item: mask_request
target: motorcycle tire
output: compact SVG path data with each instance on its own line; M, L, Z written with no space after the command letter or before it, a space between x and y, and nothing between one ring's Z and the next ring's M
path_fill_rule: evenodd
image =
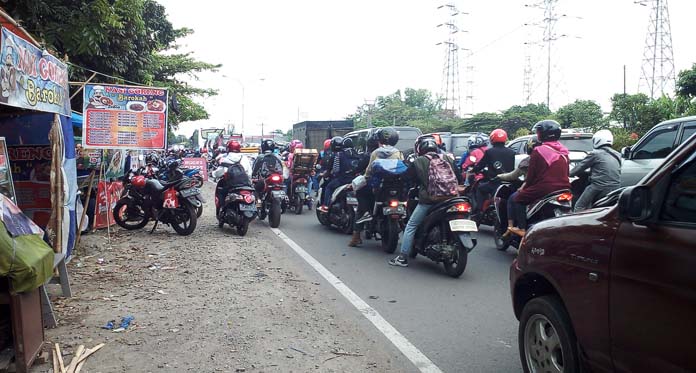
M248 220L244 220L244 222L237 226L236 229L238 235L241 236L245 236L248 230L249 222Z
M195 187L200 188L203 186L204 182L203 178L199 177L198 177L194 179L195 181Z
M134 202L128 199L123 199L118 201L114 207L113 212L114 219L117 224L121 227L127 230L135 230L143 228L149 222L149 218L141 206L130 206L134 204ZM125 220L123 214L129 212L127 211L132 208L137 208L139 211L138 218L141 219L134 224L129 224L130 221L133 221L127 215Z
M319 208L316 208L315 210L317 218L321 225L328 226L329 224L328 217L327 219L327 214L321 212Z
M183 236L187 236L193 233L196 227L197 223L197 218L195 208L191 205L187 203L183 203L177 210L170 213L182 214L172 219L174 220L170 223L172 227L179 235ZM179 216L186 217L186 219L180 222L178 220Z
M265 203L260 207L262 208L259 208L258 215L259 220L263 220L266 218L267 214Z
M203 212L203 205L202 205L200 206L199 206L195 208L196 212L196 215L199 219L202 216Z
M399 222L393 219L388 219L383 225L381 234L382 238L381 243L383 250L387 253L391 254L395 252L398 244L398 240L400 231Z
M296 215L300 215L302 212L304 203L302 198L300 195L296 195L294 199L295 213Z
M271 228L278 228L280 224L281 215L282 211L281 204L279 201L273 201L269 212L269 224Z
M494 243L497 250L502 251L506 251L510 245L510 240L502 237L502 230L500 222L496 218L494 221Z
M455 260L451 260L443 262L444 267L445 271L450 277L457 278L461 276L465 270L467 264L468 258L468 250L459 241L458 237L453 235L452 241L457 240L455 241L456 251L456 255Z

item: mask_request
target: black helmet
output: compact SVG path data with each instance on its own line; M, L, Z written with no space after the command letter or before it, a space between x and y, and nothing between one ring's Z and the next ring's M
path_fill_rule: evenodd
M353 141L351 138L347 137L348 138L344 138L342 144L344 149L352 149L354 146Z
M378 131L374 131L367 139L367 144L366 142L367 147L367 151L370 153L379 147Z
M172 160L167 164L167 168L170 170L174 170L180 167L181 161L179 160Z
M397 131L390 127L386 127L378 130L377 132L378 140L381 144L385 144L393 146L397 144L399 140L399 136Z
M334 152L342 151L343 149L343 144L344 140L341 136L336 136L331 139L331 151Z
M532 132L536 133L538 139L542 142L550 141L554 141L559 139L561 134L561 127L559 123L554 120L543 120L537 123L532 127Z
M429 137L425 137L418 142L415 147L416 152L421 156L431 152L437 152L439 147L437 143L434 138Z
M154 165L158 165L160 161L159 156L155 153L154 152L147 155L146 160L147 164Z
M269 152L273 152L276 148L276 146L275 142L271 139L265 139L267 140L263 140L261 144L261 149L263 153Z

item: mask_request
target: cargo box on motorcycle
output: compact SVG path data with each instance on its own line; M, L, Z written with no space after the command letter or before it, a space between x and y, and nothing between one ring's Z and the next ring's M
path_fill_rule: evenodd
M309 173L314 170L318 157L318 152L314 149L296 149L293 155L293 168L292 172L296 174L302 174Z

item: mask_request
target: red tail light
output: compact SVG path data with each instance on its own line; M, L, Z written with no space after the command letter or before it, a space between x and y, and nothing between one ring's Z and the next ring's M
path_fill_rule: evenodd
M280 182L281 180L281 176L279 175L272 175L271 178L272 181L276 182Z
M389 207L395 208L398 207L399 203L399 201L395 200L393 200L389 202Z
M457 212L467 212L467 213L471 211L471 206L470 204L466 202L461 202L463 203L459 203L455 204L451 210L455 210Z
M247 204L251 204L253 202L254 198L254 196L250 194L248 194L244 196L244 199Z
M558 196L557 199L558 202L571 202L573 198L573 197L572 193L566 192Z

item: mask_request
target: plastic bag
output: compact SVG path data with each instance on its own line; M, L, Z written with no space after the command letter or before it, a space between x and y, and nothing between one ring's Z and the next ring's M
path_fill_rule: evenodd
M360 175L358 176L352 180L352 187L354 191L357 191L361 189L367 185L367 180L365 176L364 175Z
M373 162L372 169L374 174L379 175L388 175L392 176L395 175L399 175L406 172L407 168L406 164L402 160L396 159L377 159Z

